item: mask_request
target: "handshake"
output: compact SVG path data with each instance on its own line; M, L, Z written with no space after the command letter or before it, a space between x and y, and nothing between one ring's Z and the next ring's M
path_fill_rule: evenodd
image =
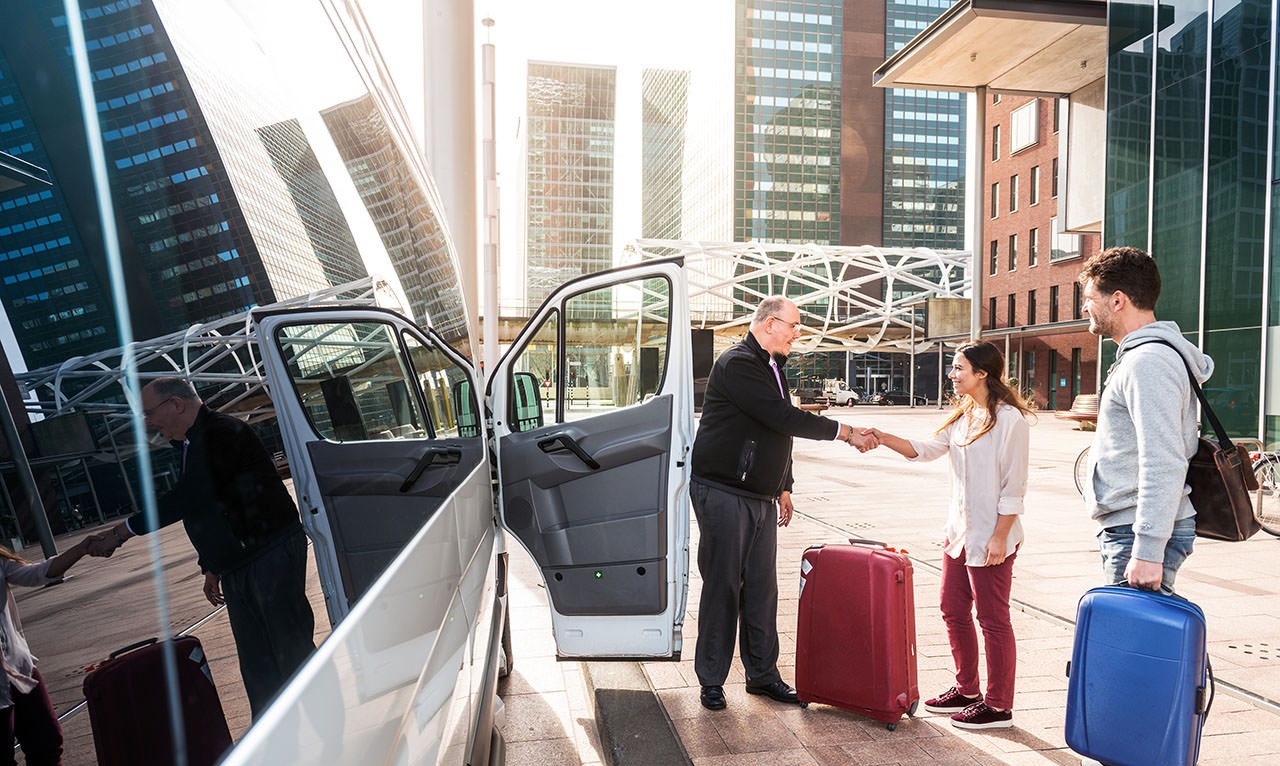
M859 429L850 425L842 425L837 438L856 448L863 453L873 450L881 445L881 432L874 428L867 428Z
M81 543L86 554L95 557L110 557L123 543L128 537L120 534L116 527L104 532L95 533L84 538Z

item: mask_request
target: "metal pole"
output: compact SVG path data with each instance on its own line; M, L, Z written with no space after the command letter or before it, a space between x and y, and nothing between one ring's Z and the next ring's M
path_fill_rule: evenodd
M85 472L86 480L88 484L100 522L105 524L105 518L100 500L96 491L96 487L92 477L90 469L86 459L81 459L82 466Z
M944 343L939 340L938 347L938 408L940 411L943 407L944 395L943 397L944 361Z
M495 46L487 41L482 47L482 121L483 139L482 152L484 193L483 206L484 223L483 266L484 282L483 291L483 357L487 376L495 369L499 359L499 222L499 195L496 166L496 123ZM491 29L494 23L493 19L487 18L481 21L485 27Z
M986 122L987 86L977 86L974 92L974 107L968 133L971 148L970 157L972 161L969 174L973 184L970 194L970 228L972 238L971 249L972 256L970 269L971 285L970 340L979 340L982 334L983 274L981 254L984 242L984 219L985 215L984 196L986 188L985 175L985 143L987 139Z
M28 507L33 517L43 554L46 558L58 555L49 521L24 447L19 436L16 425L9 407L7 396L0 388L0 423L16 467L28 503Z
M909 373L909 407L914 408L915 396L915 311L913 306L911 317L911 333L909 357L910 368Z
M124 461L120 454L118 446L108 421L107 426L107 433L112 446L113 454L115 455L120 474L130 500L131 507L135 510L141 510L138 503L132 487L129 481Z

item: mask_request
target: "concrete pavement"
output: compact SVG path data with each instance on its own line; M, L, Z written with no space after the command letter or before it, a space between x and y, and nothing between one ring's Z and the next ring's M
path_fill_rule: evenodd
M1070 473L1076 456L1093 438L1045 412L1032 430L1031 474L1024 525L1028 536L1014 569L1015 628L1020 656L1013 729L978 732L956 730L945 717L923 713L891 732L869 719L828 706L788 707L745 694L740 663L736 665L726 688L730 708L715 713L701 709L692 663L700 580L692 573L684 661L643 665L692 762L698 766L741 764L1019 764L1079 763L1063 742L1063 715L1075 605L1081 593L1099 583L1100 569L1092 523L1084 513ZM934 696L953 683L949 648L937 606L939 535L950 493L945 462L912 464L886 449L863 455L841 444L797 441L795 501L799 516L780 535L778 559L783 678L793 680L800 555L811 544L841 542L851 536L870 537L908 550L914 559L921 695ZM1200 541L1178 580L1179 591L1204 609L1209 621L1210 650L1215 674L1232 689L1220 686L1202 743L1201 764L1280 764L1280 614L1280 541L1263 533L1248 542L1233 544ZM874 425L903 436L927 436L944 418L937 409L858 407L835 410L836 419L856 425Z

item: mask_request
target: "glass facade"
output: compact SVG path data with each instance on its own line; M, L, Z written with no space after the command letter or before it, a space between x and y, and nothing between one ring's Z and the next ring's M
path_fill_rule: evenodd
M683 174L688 104L689 71L645 69L642 74L642 175L642 237L657 239L683 239Z
M1280 400L1260 396L1277 378L1262 368L1264 275L1276 239L1265 229L1275 157L1268 157L1268 140L1275 128L1271 91L1274 65L1272 3L1259 0L1195 0L1110 2L1108 86L1108 136L1105 229L1106 245L1133 245L1148 248L1160 265L1164 289L1156 312L1160 318L1173 320L1215 360L1215 372L1205 388L1216 411L1233 435L1262 436L1269 444L1280 438ZM1267 350L1268 368L1273 370L1279 349L1273 342ZM1273 308L1268 324L1278 324Z
M580 275L610 268L613 264L613 205L616 71L613 67L529 62L527 85L527 195L526 298L530 308L539 305L559 284ZM603 312L611 308L603 303L596 307Z
M841 116L840 88L843 14L843 0L738 0L736 5L735 160L734 241L839 244Z
M889 247L928 247L940 249L962 249L964 245L965 94L911 89L890 89L886 91L885 126L884 230L883 245ZM950 0L886 0L885 59L889 58L951 5Z

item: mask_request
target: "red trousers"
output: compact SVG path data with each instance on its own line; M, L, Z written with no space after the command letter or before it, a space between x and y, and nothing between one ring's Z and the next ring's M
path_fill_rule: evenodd
M980 694L978 643L973 617L975 610L985 643L988 682L985 700L990 707L1010 710L1013 705L1016 665L1016 645L1010 618L1010 598L1013 563L1016 557L1016 552L999 565L987 567L968 567L964 552L957 559L943 554L940 604L956 668L956 687L962 695L975 696Z

